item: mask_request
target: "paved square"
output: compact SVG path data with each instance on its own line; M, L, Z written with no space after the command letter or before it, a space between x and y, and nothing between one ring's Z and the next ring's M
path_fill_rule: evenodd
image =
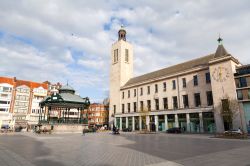
M83 136L80 134L63 134L41 135L36 135L32 133L19 133L14 135L0 135L0 166L45 166L53 166L57 165L64 166L141 166L145 165L156 166L176 166L180 165L195 166L213 166L223 165L228 166L232 165L243 166L250 165L250 140L233 140L217 139L204 135L171 135L162 133L160 134L149 134L123 133L120 135L114 135L107 133L90 133Z

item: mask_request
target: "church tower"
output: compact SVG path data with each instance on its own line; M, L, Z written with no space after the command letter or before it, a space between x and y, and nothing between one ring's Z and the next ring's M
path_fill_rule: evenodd
M114 119L114 115L117 113L121 113L120 104L121 95L120 94L120 88L125 85L127 81L133 77L133 48L131 44L126 41L126 31L122 26L120 30L118 32L118 39L113 45L112 43L111 52L111 59L110 80L110 96L109 119L110 123L112 123Z
M219 37L218 42L218 46L213 59L209 61L209 67L211 78L211 86L213 94L214 108L214 114L216 126L216 132L222 132L231 128L238 129L241 125L240 115L238 111L237 104L238 104L236 96L236 87L234 78L234 74L236 71L236 67L241 65L238 60L234 58L231 54L227 52L222 43L222 38ZM233 115L232 120L229 115L229 114Z

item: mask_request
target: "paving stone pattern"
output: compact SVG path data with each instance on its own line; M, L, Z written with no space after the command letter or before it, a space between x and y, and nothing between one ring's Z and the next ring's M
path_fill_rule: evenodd
M159 166L179 166L183 165L192 166L198 166L223 165L228 166L232 165L243 166L250 165L250 140L236 140L216 139L206 135L182 135L158 134L123 133L120 135L113 135L109 133L88 133L83 136L80 134L63 134L41 135L36 135L32 133L22 133L11 135L0 135L0 166L75 166Z

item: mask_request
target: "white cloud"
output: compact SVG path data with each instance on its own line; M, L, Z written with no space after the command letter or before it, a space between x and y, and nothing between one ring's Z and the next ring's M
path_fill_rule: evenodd
M105 66L104 61L90 60L80 60L79 59L78 64L88 68L99 70L103 70L104 66Z
M215 52L217 45L216 40L220 32L224 40L225 48L237 58L244 63L250 63L250 58L248 54L250 50L249 34L250 24L248 20L250 17L250 2L246 0L240 1L227 0L217 1L187 1L183 2L175 1L149 1L135 0L121 1L109 0L101 1L97 0L89 1L75 0L77 1L59 0L51 1L47 0L27 1L0 1L0 55L1 59L0 64L0 72L8 76L17 76L23 79L42 81L48 80L65 82L68 78L84 96L87 95L93 98L100 99L104 96L102 89L108 89L110 56L110 48L112 44L117 38L117 32L121 24L125 23L128 35L126 39L134 45L135 71L135 75L138 75L201 56ZM85 87L93 87L93 91L97 90L97 92L89 92Z

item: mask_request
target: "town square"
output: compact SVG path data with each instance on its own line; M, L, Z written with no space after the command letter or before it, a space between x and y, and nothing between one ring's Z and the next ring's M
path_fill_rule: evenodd
M223 165L231 166L238 165L249 165L250 161L249 155L250 149L250 141L240 140L220 139L205 135L171 135L163 133L155 134L124 133L120 135L113 135L110 133L90 133L83 136L80 134L66 134L36 135L29 133L19 134L14 136L8 135L0 137L1 145L0 165L17 166L15 165L26 166L32 166L36 165L41 166L45 165L50 166L56 165L65 166L76 166L80 165L87 166L111 166L115 165L126 166L141 166L145 165L150 166L180 166L185 165L189 166L200 165L208 166Z
M22 0L2 1L0 3L0 153L0 166L14 166L18 165L37 166L53 165L72 166L131 166L221 166L246 166L250 165L250 59L249 52L250 4L247 0L239 1L192 0L183 2L159 1L115 1L111 0L75 1L40 1Z

